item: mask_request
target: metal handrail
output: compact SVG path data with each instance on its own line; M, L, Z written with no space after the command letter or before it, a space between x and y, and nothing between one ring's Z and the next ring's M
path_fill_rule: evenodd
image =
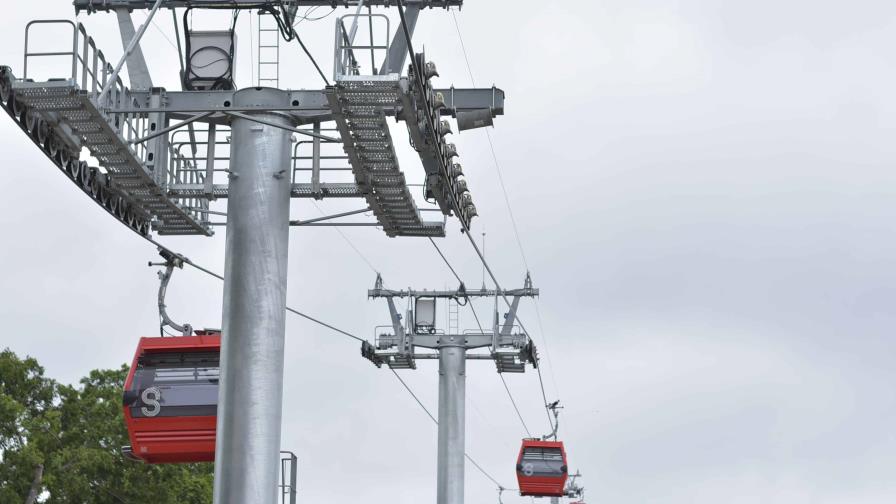
M296 142L293 148L291 177L292 183L297 183L300 172L311 172L311 177L312 191L318 196L320 189L320 173L325 171L332 172L341 171L348 172L353 170L350 166L344 167L320 167L320 161L325 160L329 161L340 160L348 161L348 156L344 155L328 155L324 156L320 155L320 146L325 144L330 145L342 145L342 141L325 140L316 139ZM316 128L314 131L318 133L322 132L339 131L334 128ZM300 151L305 146L310 147L311 155L300 155ZM309 161L311 166L304 165ZM299 166L301 161L303 166Z
M83 24L61 19L32 20L25 27L25 47L23 79L30 79L28 71L31 58L53 56L70 56L72 61L71 72L66 78L94 97L107 85L110 67L102 51L98 49L93 38L89 36ZM32 38L31 30L36 25L47 25L50 24L69 25L72 30L71 51L47 51L33 52L29 50ZM128 114L115 113L106 115L110 122L125 137L134 138L145 130L146 117L142 114ZM120 78L116 78L110 89L110 103L118 106L122 103L130 102L135 106L140 105L129 98L129 92ZM142 158L146 148L138 146L135 152Z
M52 56L68 56L72 58L71 72L67 78L79 85L81 89L95 95L106 85L110 68L108 63L102 51L98 49L93 38L89 36L83 24L61 19L51 19L49 20L33 20L26 25L25 32L25 47L23 77L26 80L30 78L28 71L30 58ZM72 29L72 51L30 52L31 30L35 25L45 25L47 24L60 24L69 25ZM117 101L123 95L127 94L127 89L121 79L117 78L113 87Z
M83 24L64 19L32 20L25 26L25 45L23 81L34 82L34 58L53 57L67 57L71 59L70 71L61 79L49 77L50 85L58 85L92 103L92 121L103 121L107 124L132 159L145 170L150 148L145 142L135 142L151 133L151 112L141 110L145 105L133 96L120 77L110 78L115 72ZM33 29L38 26L66 26L72 30L70 50L36 50L32 47L36 38ZM188 161L178 156L176 152L170 151L169 165L163 168L163 181L148 173L162 189L173 182L202 180L203 175L182 170L189 167ZM105 158L119 156L125 152L109 153L105 151L92 151L102 166ZM184 199L190 207L207 208L209 202L196 198ZM65 40L66 34L62 28L56 28L62 36L59 40Z
M47 20L34 20L27 23L25 30L25 47L23 79L28 80L34 76L29 74L29 65L32 57L67 56L71 58L71 72L67 76L67 80L95 97L100 89L106 86L108 80L109 66L102 51L98 49L93 38L88 35L83 24L61 19L51 19ZM37 25L54 25L68 25L72 30L71 51L31 51L32 29ZM147 119L143 114L106 114L107 121L125 138L134 138L145 131ZM120 79L116 79L111 88L110 99L113 104L130 102L134 105L138 105L130 99L129 92ZM145 147L138 146L134 152L141 160L145 154Z
M384 330L394 331L393 325L389 324L387 325L377 325L373 330L374 336L373 340L376 348L379 349L380 340L383 338L394 338L398 335L390 333L382 332Z
M345 15L337 18L335 32L334 67L334 79L338 80L343 75L360 75L360 65L354 53L355 50L368 50L372 53L377 50L386 50L386 69L390 61L389 48L390 44L391 22L386 14L360 13ZM371 31L371 41L367 44L355 45L344 25L347 18L354 18L356 23L358 18L368 18ZM373 40L373 18L383 18L386 24L385 35L385 41L383 45L375 44ZM378 70L373 62L373 67L370 75L376 75Z
M33 20L26 25L25 32L25 51L24 58L23 79L28 79L28 65L29 57L50 56L73 56L71 80L77 80L78 44L78 29L74 22L68 20L54 19L52 20ZM33 53L29 52L30 31L33 26L40 24L67 24L72 27L73 35L72 52L37 52Z
M281 494L281 504L296 504L297 500L297 457L292 451L281 451L281 481L278 486ZM287 482L287 464L289 467L289 482Z

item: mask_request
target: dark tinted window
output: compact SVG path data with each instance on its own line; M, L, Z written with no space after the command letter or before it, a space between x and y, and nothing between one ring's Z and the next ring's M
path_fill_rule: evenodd
M219 369L219 354L215 352L193 352L191 353L161 353L144 355L139 359L131 389L134 399L129 405L132 416L137 417L210 416L216 415L217 404Z
M564 472L562 468L564 464L561 449L557 448L526 447L523 453L520 472L526 476L562 476Z

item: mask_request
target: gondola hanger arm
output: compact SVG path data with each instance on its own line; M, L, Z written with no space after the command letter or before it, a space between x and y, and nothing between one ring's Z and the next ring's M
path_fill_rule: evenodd
M184 262L183 258L159 247L159 252L166 262L158 263L148 262L149 267L156 266L164 266L166 270L158 272L160 283L158 294L158 305L160 320L160 331L164 337L164 327L168 326L185 336L190 336L193 332L193 327L189 324L177 324L168 316L165 301L168 286L175 267L182 270Z

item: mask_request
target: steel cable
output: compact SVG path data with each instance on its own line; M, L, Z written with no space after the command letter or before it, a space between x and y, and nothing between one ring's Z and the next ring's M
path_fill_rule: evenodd
M487 128L485 131L499 182L512 225L517 245L523 262L527 270L530 270L514 214L504 180L503 175L490 132ZM537 299L534 302L540 333L544 341L546 356L550 369L555 395L559 396L559 392L546 334L543 327L543 324ZM476 83L467 51L455 12L451 11L452 16L459 42L471 82L474 88Z
M499 376L510 399L512 405L528 437L532 437L531 433L523 417L504 377L500 372ZM463 282L444 254L432 238L429 238L429 240L452 273L460 284L463 284ZM472 303L468 302L467 304L470 308L481 333L485 333L482 326L475 308Z
M412 66L419 85L421 89L425 87L423 80L423 75L418 67L407 22L401 0L396 3ZM503 290L494 273L485 258L480 249L476 244L471 235L469 226L464 220L459 219L464 232L474 249L493 282L497 290ZM430 130L435 137L436 129L432 115L432 111L427 106L425 116L429 124ZM554 429L554 423L546 400L545 399L544 407L552 432ZM538 375L542 396L546 399L546 394L544 386L543 378L539 369ZM522 320L518 316L516 320L531 341L530 333L526 328ZM457 196L449 192L455 209L459 209L460 207ZM506 295L502 294L501 297L509 308L511 304Z
M438 426L438 421L431 413L413 391L394 369L390 369L399 381L432 421ZM472 463L479 471L500 488L503 488L498 481L487 472L465 451L464 454L466 459Z
M179 258L185 263L198 270L213 277L223 281L224 277L194 262L188 258L174 251L148 236L141 236L145 239L157 247ZM287 306L286 310L336 332L359 341L364 342L367 340L335 327L320 320ZM391 370L399 381L431 419L438 425L437 421L415 394L394 370ZM500 487L502 486L474 460L470 455L465 452L465 457L484 475L490 480Z

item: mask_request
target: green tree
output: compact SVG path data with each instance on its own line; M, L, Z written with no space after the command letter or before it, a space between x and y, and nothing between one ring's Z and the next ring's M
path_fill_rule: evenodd
M33 486L37 485L38 502L83 504L160 503L206 503L211 501L213 474L213 464L146 465L128 460L121 453L121 447L129 443L121 405L121 394L128 368L93 371L76 386L61 385L44 377L44 371L34 359L20 359L7 349L0 354L0 503L25 502Z
M33 358L19 359L9 350L4 350L0 355L0 460L0 503L24 502L35 479L41 480L39 472L44 459L42 442L47 437L43 433L50 431L55 417L54 404L56 386L54 382L44 377L44 370ZM36 485L40 488L40 480Z

